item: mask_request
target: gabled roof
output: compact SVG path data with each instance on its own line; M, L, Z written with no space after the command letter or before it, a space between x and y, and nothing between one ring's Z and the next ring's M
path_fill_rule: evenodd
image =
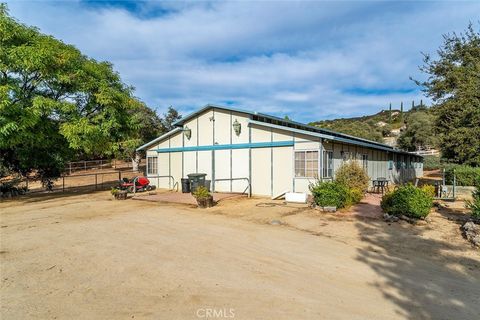
M182 131L182 128L177 127L170 131L147 143L137 148L136 151L138 151L143 150L152 145L172 135L177 132Z
M248 114L251 115L258 114L257 112L253 112L246 110L236 108L217 105L212 104L208 104L196 111L189 114L173 123L174 126L181 126L187 121L197 116L210 109L221 109L227 111L231 111L235 112Z
M141 150L153 144L178 131L174 131L183 126L185 122L197 116L210 109L216 109L247 114L251 116L251 124L260 123L268 124L275 127L289 131L297 131L307 135L311 132L313 136L322 137L333 140L342 141L344 142L396 153L413 154L400 150L396 149L391 146L381 143L337 132L330 130L293 121L266 114L230 107L211 104L204 105L205 106L173 123L177 128L162 136L140 147L136 150Z
M330 130L293 121L262 113L249 111L236 108L216 105L211 104L207 104L207 105L177 121L172 125L179 126L183 125L186 121L197 116L202 113L210 109L219 109L247 114L261 118L265 118L265 122L272 123L271 121L277 122L279 123L273 123L283 126L308 131L312 131L318 133L328 134L347 138L370 143L376 145L383 147L388 148L393 150L394 148L388 145L366 139L361 138L337 132Z

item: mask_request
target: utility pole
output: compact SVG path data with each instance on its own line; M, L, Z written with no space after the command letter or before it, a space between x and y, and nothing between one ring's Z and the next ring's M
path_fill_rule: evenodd
M403 101L401 102L400 113L400 123L403 123L404 122L403 115Z
M389 122L391 125L392 121L392 105L390 102L389 107Z

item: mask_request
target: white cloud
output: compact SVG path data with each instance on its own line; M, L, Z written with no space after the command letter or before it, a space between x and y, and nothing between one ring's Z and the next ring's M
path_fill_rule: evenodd
M462 31L470 21L476 21L480 15L480 5L476 3L463 3L317 2L270 2L156 3L146 3L138 15L118 7L93 7L77 2L14 2L9 4L13 16L28 24L39 26L41 30L74 45L87 54L97 59L111 61L127 83L137 87L136 95L160 111L172 104L186 113L207 103L232 103L239 107L280 115L286 114L299 121L312 121L327 117L349 116L375 112L392 102L398 106L400 101L420 100L421 95L408 76L421 77L416 66L421 64L420 51L434 52L442 41L441 34L452 31ZM171 10L167 14L152 17L144 15L159 8Z

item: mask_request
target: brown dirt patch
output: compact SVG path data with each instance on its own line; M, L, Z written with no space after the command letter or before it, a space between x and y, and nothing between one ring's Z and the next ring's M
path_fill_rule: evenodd
M379 219L326 214L297 205L285 205L281 202L258 198L221 201L217 207L203 210L191 208L187 205L166 204L143 201L114 201L107 191L84 195L66 194L60 197L30 197L0 203L1 318L6 319L84 318L93 319L198 319L198 310L208 308L233 310L236 319L474 319L480 312L478 301L480 286L480 256L461 236L457 224L438 213L432 213L432 222L426 226L413 226L406 223L388 224ZM280 220L283 225L269 225L272 219Z

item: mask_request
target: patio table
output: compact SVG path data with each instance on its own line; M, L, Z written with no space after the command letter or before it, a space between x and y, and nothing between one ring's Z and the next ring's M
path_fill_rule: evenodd
M388 180L385 178L380 178L372 180L373 190L373 192L380 193L384 194L385 190L388 190L389 184L389 180Z

